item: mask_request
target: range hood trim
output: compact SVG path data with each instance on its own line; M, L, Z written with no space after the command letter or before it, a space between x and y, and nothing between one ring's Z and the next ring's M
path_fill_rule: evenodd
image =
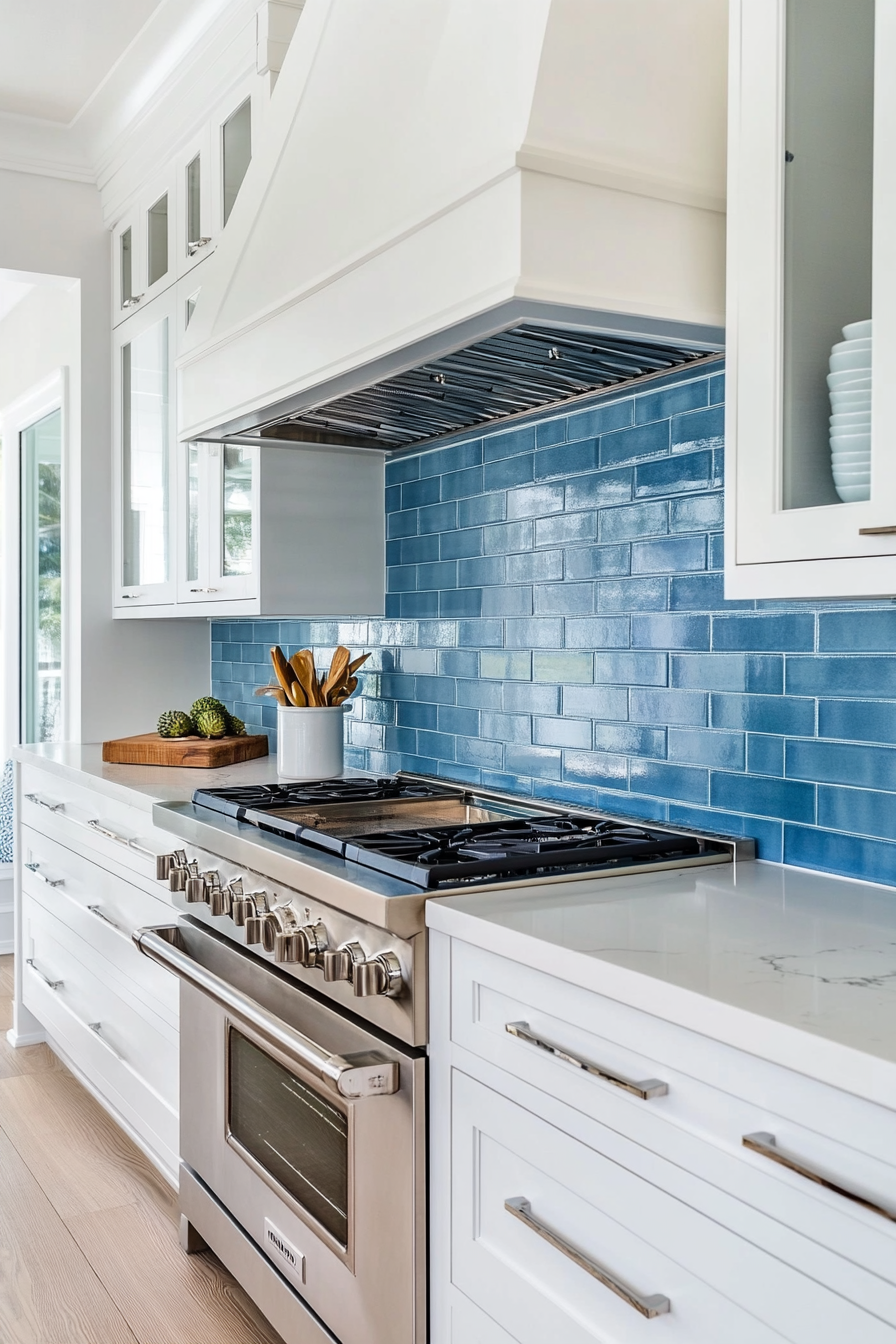
M521 326L533 324L591 338L677 345L703 351L708 359L724 353L724 329L636 315L598 311L522 298L515 298L271 404L225 422L211 430L185 438L187 442L240 443L249 446L288 448L342 448L353 451L394 453L418 450L486 429L493 431L522 417L549 414L579 398L574 396L517 411L402 445L391 446L381 441L322 444L312 439L280 439L262 433L294 416L324 407L344 397L361 392L441 358L460 353L473 344ZM609 396L618 389L675 372L673 368L627 377L612 385L582 392L581 397ZM704 359L694 360L675 367L703 366Z

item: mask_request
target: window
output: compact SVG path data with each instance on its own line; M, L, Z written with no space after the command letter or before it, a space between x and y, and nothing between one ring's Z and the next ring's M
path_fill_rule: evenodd
M166 192L149 210L147 222L148 230L148 285L153 285L168 272L168 197Z
M227 223L251 159L251 103L248 98L227 120L222 127L223 192L223 225Z
M55 410L21 432L22 603L21 618L22 646L22 737L25 742L50 742L62 740L62 617L63 593L62 540L62 411Z

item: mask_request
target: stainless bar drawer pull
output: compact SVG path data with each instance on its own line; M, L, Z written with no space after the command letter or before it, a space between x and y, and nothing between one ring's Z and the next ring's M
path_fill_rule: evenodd
M32 958L28 958L26 963L39 978L50 988L55 991L63 987L65 981L59 980L52 980L40 970Z
M99 834L120 844L145 857L155 860L159 857L153 852L141 846L131 839L116 832L105 826L99 820L93 819L86 822L87 826Z
M102 1035L102 1022L87 1023L89 1029L106 1049L121 1063L125 1063L123 1058L108 1041Z
M745 1147L791 1170L807 1179L852 1201L891 1221L896 1222L896 1210L875 1202L859 1193L840 1184L829 1177L806 1166L802 1161L778 1147L774 1135L766 1131L742 1136L742 1142Z
M51 803L45 800L35 793L29 793L24 795L27 800L52 812L64 812L65 808L64 803Z
M96 905L88 905L87 908L89 912L102 921L117 933L130 941L131 935L128 931L124 929L103 912L100 906Z
M54 888L58 888L64 886L64 878L52 879L47 877L40 869L40 863L27 863L23 866L42 882L48 886Z
M606 1287L646 1318L651 1319L670 1312L671 1306L670 1299L662 1295L641 1296L604 1268L578 1250L567 1241L532 1215L530 1202L525 1197L515 1197L505 1201L505 1210Z
M527 1022L506 1023L505 1031L521 1040L533 1045L581 1070L612 1084L643 1100L647 1100L668 1094L668 1085L659 1080L653 1079L641 1081L634 1081L585 1059L571 1054L560 1046L532 1033Z

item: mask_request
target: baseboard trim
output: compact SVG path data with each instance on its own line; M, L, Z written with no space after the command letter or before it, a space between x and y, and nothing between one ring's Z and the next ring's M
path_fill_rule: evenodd
M14 940L13 939L0 941L0 956L13 954L15 949Z
M5 1035L8 1042L12 1047L17 1048L45 1043L48 1039L45 1032L16 1033L14 1028L10 1028Z

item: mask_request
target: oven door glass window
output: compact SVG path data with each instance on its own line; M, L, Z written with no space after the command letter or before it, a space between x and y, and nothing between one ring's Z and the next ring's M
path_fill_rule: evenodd
M349 1155L350 1145L348 1116L233 1026L228 1031L228 1140L256 1166L274 1188L287 1194L292 1202L324 1228L344 1250L348 1246Z

